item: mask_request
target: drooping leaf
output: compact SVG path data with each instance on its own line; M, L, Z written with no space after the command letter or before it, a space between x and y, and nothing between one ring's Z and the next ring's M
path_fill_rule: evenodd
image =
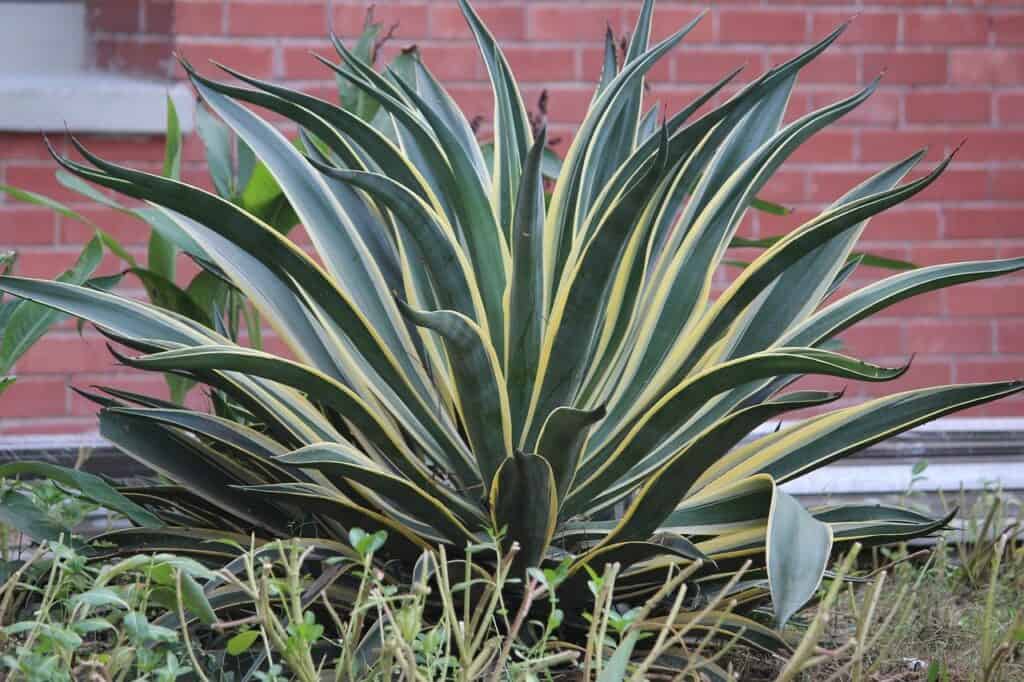
M776 489L768 522L767 563L776 626L781 628L795 612L804 606L818 588L828 564L833 538L831 528L813 517L792 496Z
M101 478L89 473L44 462L20 461L0 465L0 478L11 477L24 474L41 477L56 481L65 487L77 489L84 497L112 511L122 513L135 523L144 527L159 527L163 524L154 515L127 499Z
M489 497L493 524L496 529L503 531L506 543L517 542L521 548L515 559L520 571L539 565L553 536L557 519L557 501L554 477L551 467L545 459L536 455L517 453L505 459L491 483Z
M3 322L0 327L0 374L8 372L19 358L54 325L64 317L57 311L29 301L8 301L0 307L6 310L2 313ZM73 266L57 277L57 281L69 284L81 284L87 281L99 266L103 255L103 248L99 237L93 237L86 245Z

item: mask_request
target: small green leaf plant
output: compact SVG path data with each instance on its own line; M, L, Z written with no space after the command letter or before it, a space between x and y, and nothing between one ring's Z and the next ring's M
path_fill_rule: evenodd
M0 395L15 381L11 373L17 361L49 330L66 317L59 311L24 300L12 299L0 293ZM104 252L101 236L97 235L86 244L73 266L56 277L56 281L105 289L109 289L117 283L118 277L93 277L101 262ZM12 251L0 252L0 276L12 273L17 260L17 253ZM38 196L19 191L19 197L31 198Z
M180 631L154 622L150 614L166 614L179 590L170 575L185 574L191 580L208 580L213 574L192 560L169 555L139 556L98 568L73 546L62 541L71 534L39 546L9 574L0 593L0 618L5 625L0 632L0 665L6 679L54 682L76 679L91 671L107 679L148 679L171 682L193 671ZM201 616L204 609L193 601L189 612Z

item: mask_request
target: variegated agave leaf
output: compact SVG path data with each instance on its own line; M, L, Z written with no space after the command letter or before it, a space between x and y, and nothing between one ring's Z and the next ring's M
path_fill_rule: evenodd
M838 39L843 27L708 109L733 74L656 127L642 109L645 73L684 40L693 23L650 45L653 0L646 1L622 65L610 60L552 187L544 179L545 134L534 135L518 85L495 39L467 2L461 4L490 76L494 97L494 137L485 156L464 114L415 54L380 74L337 43L338 57L321 61L377 111L369 121L329 102L231 71L241 82L221 82L185 66L200 96L266 166L302 222L316 252L312 256L258 217L202 188L108 162L76 144L86 162L57 157L68 172L148 204L202 249L215 271L244 293L288 349L282 356L247 348L187 318L110 293L66 283L3 277L0 289L88 320L134 353L121 359L139 370L178 373L209 386L214 414L186 410L122 392L105 396L99 427L112 442L175 484L128 494L168 524L128 543L134 549L169 532L180 549L185 526L271 538L295 534L344 541L349 527L390 532L382 559L409 566L424 548L445 543L451 554L497 530L520 545L519 568L573 558L565 591L586 590L583 566L620 561L623 599L645 599L673 567L704 560L694 579L720 585L745 561L753 562L733 629L760 647L780 644L770 630L743 616L771 602L779 625L812 596L835 548L854 542L888 542L934 532L945 523L910 511L879 507L807 509L778 488L782 483L914 426L1022 390L1021 381L921 388L838 409L760 436L759 424L839 399L838 393L783 390L795 379L808 374L879 383L897 379L907 367L882 367L826 349L835 336L866 317L913 295L1021 270L1024 259L972 262L905 270L830 303L829 296L857 265L854 248L870 217L914 196L937 180L950 159L916 181L903 180L923 156L917 153L864 180L811 220L770 245L716 299L710 286L744 215L769 179L806 140L864 103L877 84L783 125L785 108L801 70ZM301 131L301 144L293 144L249 105L289 118Z

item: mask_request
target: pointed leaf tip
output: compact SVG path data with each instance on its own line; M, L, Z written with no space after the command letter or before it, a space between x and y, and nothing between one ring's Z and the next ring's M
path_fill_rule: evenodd
M56 149L52 143L49 136L47 134L43 133L42 137L49 154L59 163L61 162L62 156Z

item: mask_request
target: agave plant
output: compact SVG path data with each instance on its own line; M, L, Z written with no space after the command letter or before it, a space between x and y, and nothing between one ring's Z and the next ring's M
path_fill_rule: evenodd
M253 533L260 541L291 535L345 543L347 528L389 531L381 569L401 576L425 548L446 545L449 557L495 533L518 548L516 568L563 566L562 600L586 602L587 568L619 561L618 604L654 595L667 574L700 560L692 595L708 594L750 561L743 580L732 588L738 612L698 616L765 648L779 646L779 638L755 617L770 604L779 626L812 597L836 548L852 542L881 543L928 534L947 522L895 507L854 505L805 509L779 485L918 424L1022 390L1020 380L908 391L827 412L766 434L757 427L790 411L821 407L840 398L838 393L784 389L805 374L875 382L897 379L908 367L881 367L826 349L849 326L911 295L1024 269L1024 259L959 263L909 270L830 301L858 265L853 250L870 217L915 195L936 180L950 159L915 180L902 182L924 155L917 153L864 180L817 216L768 247L715 299L710 284L746 211L772 175L805 140L866 101L876 84L783 126L783 113L800 71L840 36L843 27L698 115L731 82L734 72L658 126L643 110L645 74L686 36L696 21L651 46L652 0L645 1L621 65L610 40L600 81L547 200L541 170L546 134L534 135L510 67L477 13L460 1L487 68L494 94L494 143L488 164L465 116L416 55L381 75L335 40L339 61L320 61L378 106L372 122L326 101L221 67L242 83L213 81L184 64L201 98L267 167L316 248L312 256L244 207L181 181L112 164L75 142L88 164L55 155L65 170L93 183L146 202L186 235L198 261L243 293L289 348L284 356L244 347L205 325L151 305L72 284L4 276L0 289L88 320L116 342L119 360L140 370L175 373L209 386L213 413L187 410L123 390L97 394L101 434L165 479L158 485L122 490L149 524L100 536L97 552L171 548L217 559L219 545L204 540ZM248 105L286 116L303 132L300 150ZM671 615L693 621L694 610Z

